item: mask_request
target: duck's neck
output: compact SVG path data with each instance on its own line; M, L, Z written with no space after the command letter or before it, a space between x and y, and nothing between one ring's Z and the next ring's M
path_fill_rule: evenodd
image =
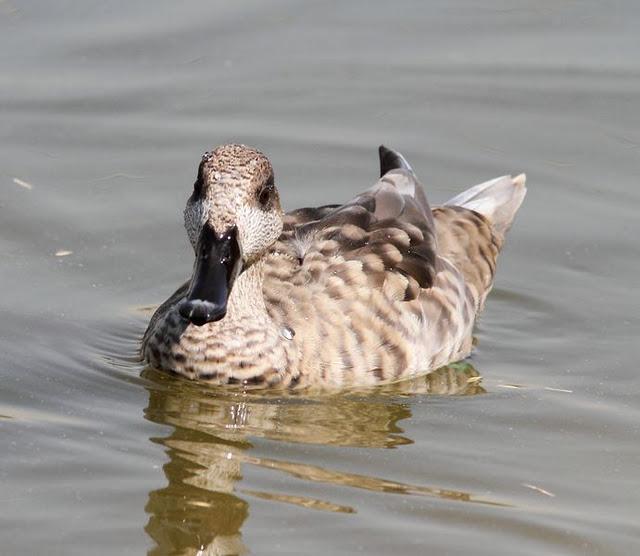
M248 323L253 322L261 326L273 324L267 312L263 292L264 262L259 260L243 271L234 282L227 304L227 314L220 324L236 325L240 322Z
M258 261L242 272L235 281L228 300L226 316L210 329L207 344L210 352L216 354L215 358L221 360L229 377L239 381L278 383L287 381L294 349L288 339L283 336L282 326L275 322L268 314L263 293L264 261Z

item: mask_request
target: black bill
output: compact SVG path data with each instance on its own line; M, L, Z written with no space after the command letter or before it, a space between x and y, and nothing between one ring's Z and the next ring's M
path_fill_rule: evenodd
M237 230L235 226L220 235L216 234L213 228L205 224L200 235L197 245L195 266L188 293L184 301L180 304L179 309L181 316L198 326L222 319L226 313L228 300L234 280L242 269L242 259L237 235Z

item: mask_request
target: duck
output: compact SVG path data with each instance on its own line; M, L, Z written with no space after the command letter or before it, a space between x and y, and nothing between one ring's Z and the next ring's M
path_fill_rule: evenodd
M380 178L372 186L345 203L303 208L284 213L270 160L260 150L241 144L225 144L203 154L184 214L184 225L195 254L192 276L154 312L142 340L141 355L150 368L217 385L237 385L260 388L316 386L322 388L369 387L418 377L471 355L474 326L494 282L497 260L507 233L526 194L526 175L498 177L470 188L432 209L419 180L403 154L381 145L379 149Z

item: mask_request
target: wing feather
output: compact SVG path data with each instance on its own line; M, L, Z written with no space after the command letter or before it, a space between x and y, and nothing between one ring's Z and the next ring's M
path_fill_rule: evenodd
M402 276L405 280L393 282L406 284L404 300L415 299L422 288L432 287L436 273L436 233L433 218L420 184L413 173L405 169L390 170L371 188L344 205L300 209L285 216L285 226L276 250L290 255L299 261L297 272L305 273L311 271L307 262L314 261L314 271L310 279L322 277L317 272L317 261L333 257L333 261L360 261L371 284L383 284L389 273Z

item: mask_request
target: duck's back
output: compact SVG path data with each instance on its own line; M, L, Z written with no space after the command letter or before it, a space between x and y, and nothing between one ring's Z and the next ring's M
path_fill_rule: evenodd
M506 231L524 195L524 182L506 178L473 188L432 211L415 176L404 160L393 152L381 150L382 177L372 188L345 205L296 210L286 216L284 231L265 269L264 293L269 314L290 336L290 359L297 368L292 372L303 381L339 385L348 383L371 384L390 381L425 372L466 356L471 349L471 332L476 317L492 284L496 260ZM510 210L499 212L495 207L507 204Z

